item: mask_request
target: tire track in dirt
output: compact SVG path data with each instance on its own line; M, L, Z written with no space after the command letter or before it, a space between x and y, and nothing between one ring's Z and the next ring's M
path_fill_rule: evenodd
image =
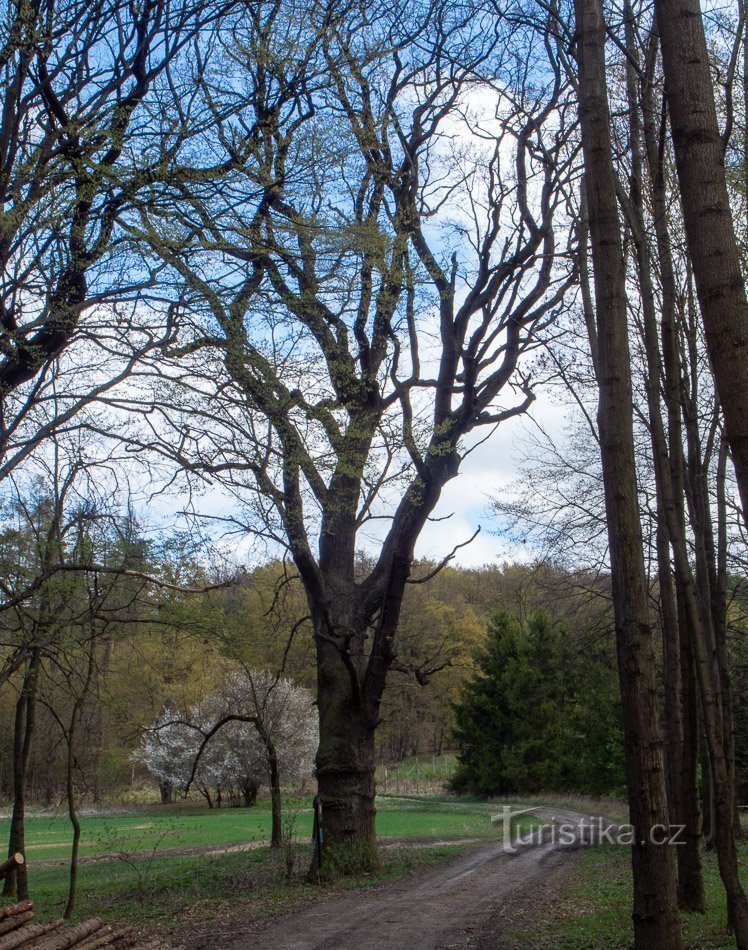
M545 821L556 818L556 832L547 824L542 835L535 835L535 842L508 853L504 842L495 842L470 851L449 863L373 889L362 890L322 900L296 912L276 918L260 930L252 925L252 933L241 934L240 927L187 941L191 950L219 947L229 950L362 950L463 950L499 945L502 909L510 905L513 897L526 902L529 895L546 880L556 877L564 864L572 865L581 848L595 842L589 816L563 810L536 809L534 813ZM608 828L613 825L607 819L594 819L595 827ZM557 833L559 821L567 828L564 837ZM490 924L493 935L485 933Z

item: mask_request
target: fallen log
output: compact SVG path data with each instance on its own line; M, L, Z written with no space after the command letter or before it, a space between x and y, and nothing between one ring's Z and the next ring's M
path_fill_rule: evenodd
M105 929L106 933L98 933L91 935L91 938L83 943L79 944L76 950L97 950L101 947L130 946L135 942L136 938L133 927L129 925L121 928L115 929L108 925ZM126 938L130 940L129 944L125 943Z
M21 927L33 919L34 915L33 910L29 910L6 918L0 921L0 937Z
M35 945L35 950L67 950L76 946L80 941L97 933L104 928L111 929L99 918L91 918L74 926L66 928Z
M0 864L0 880L2 880L19 867L25 863L25 859L23 854L17 851L6 860Z
M124 950L124 948L133 948L137 944L138 938L132 926L129 925L115 930L110 930L109 934L93 935L91 940L77 946L75 950L98 950L99 947L109 947L115 950Z
M33 910L33 902L29 900L25 900L15 904L9 905L0 909L0 920L4 920L11 917Z
M98 950L102 947L113 947L116 932L110 926L106 926L103 930L94 934L88 939L77 945L76 950Z
M133 948L137 943L139 938L131 926L123 933L119 933L114 939L112 945L115 950L126 950L126 948Z
M39 938L61 928L64 924L64 920L61 919L45 924L29 924L11 933L0 939L0 950L13 950L26 944L34 941L33 945L35 949L38 945Z

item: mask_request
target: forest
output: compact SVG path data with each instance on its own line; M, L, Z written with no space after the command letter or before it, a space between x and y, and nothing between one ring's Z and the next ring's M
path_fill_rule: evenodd
M141 795L202 802L210 811L269 800L271 848L284 850L285 795L314 796L315 835L308 875L322 885L381 871L376 815L381 768L417 756L457 755L448 793L498 800L549 793L618 797L630 824L630 917L634 947L683 948L684 915L710 912L704 862L715 859L731 942L748 949L748 916L740 808L748 791L748 677L746 543L748 493L748 8L743 1L625 0L408 0L398 7L369 0L9 0L0 19L0 583L0 798L7 803L8 868L2 869L4 896L20 905L30 897L26 828L38 809L66 813L70 825L69 878L63 918L75 916L83 813ZM480 566L468 552L491 537L496 556ZM680 829L676 840L654 841L654 828Z

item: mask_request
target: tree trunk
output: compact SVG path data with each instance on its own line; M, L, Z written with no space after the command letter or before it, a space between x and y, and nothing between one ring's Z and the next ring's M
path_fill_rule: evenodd
M282 811L282 804L280 778L280 771L277 751L274 743L262 717L258 717L255 722L255 726L265 747L270 783L272 823L271 828L271 848L281 848L283 844Z
M720 437L716 475L717 525L716 564L716 581L713 591L715 626L717 634L717 655L723 687L723 706L728 764L733 795L733 833L737 841L743 836L738 807L737 788L735 720L732 673L728 649L727 632L728 599L727 594L727 548L728 542L726 489L728 448L726 439Z
M699 0L655 0L655 12L660 35L663 66L677 172L680 186L684 223L708 349L718 394L724 413L726 434L731 448L745 518L748 511L748 308L739 252L729 205L724 162L724 150L719 131L706 42Z
M242 794L245 808L255 806L257 798L258 786L251 782L244 782L241 787Z
M716 624L724 624L720 602L718 574L710 507L706 486L711 451L702 447L698 421L698 380L695 355L691 357L690 367L692 375L690 396L683 394L684 418L688 449L688 464L686 468L686 484L695 554L696 585L691 585L692 589L687 605L698 603L698 614L695 606L689 606L695 617L691 623L693 655L701 699L704 733L710 761L710 806L713 812L713 835L720 873L727 897L728 923L734 929L737 947L748 948L748 902L740 881L734 827L734 777L730 761L731 749L731 721L729 681L725 651L720 649ZM691 332L687 345L695 350L695 332ZM707 442L711 443L716 435L716 420ZM683 572L690 569L683 554Z
M11 819L9 842L9 855L19 852L25 855L25 805L26 781L31 748L35 729L36 695L40 662L39 650L32 651L15 712L13 754L13 805ZM29 895L28 886L27 866L25 863L4 879L3 896L16 895L19 902L27 900Z
M657 318L657 299L654 286L652 261L644 204L644 140L640 101L645 109L652 104L639 92L639 51L636 43L633 12L628 1L624 4L624 21L627 56L626 67L630 159L631 167L628 196L619 184L620 198L630 229L634 244L642 312L642 336L646 360L645 384L657 504L656 544L663 654L665 732L665 756L669 810L673 824L684 824L684 806L682 792L684 730L682 718L681 635L675 591L671 569L671 547L674 533L680 534L672 480L672 468L660 394L663 374ZM684 846L677 849L679 867L687 858Z
M73 835L69 871L68 897L63 917L68 921L72 916L75 908L77 893L79 843L80 843L81 829L75 802L74 776L75 758L75 743L78 709L77 703L73 713L67 739L68 743L66 767L66 782L68 806L68 814L73 830Z
M680 948L674 864L669 848L655 845L650 835L654 826L669 824L662 743L656 697L653 642L649 616L636 483L625 270L616 197L605 67L605 25L600 0L575 0L579 69L579 105L595 286L599 372L598 422L609 538L631 822L636 830L632 849L635 945L640 948Z
M668 198L664 158L664 125L656 98L654 77L659 39L653 31L646 51L644 75L640 91L643 120L641 130L650 189L661 288L660 329L661 361L653 325L649 324L651 339L647 349L655 359L650 366L650 386L658 393L662 383L666 413L665 433L661 433L659 422L653 435L653 450L660 460L656 473L661 497L658 501L658 561L665 557L665 537L670 550L685 544L686 531L681 404L682 380L676 326L677 294L668 217ZM679 907L701 913L705 908L702 854L702 828L698 781L698 703L691 645L692 636L686 600L692 572L676 568L675 590L677 611L673 629L664 646L666 709L670 774L671 806L677 824L685 825L684 845L677 848ZM677 559L681 567L688 562L687 554ZM660 564L661 585L667 583ZM647 229L641 217L642 239ZM677 646L671 639L677 627ZM669 617L672 608L668 600L666 611ZM680 666L680 677L674 668L676 661ZM681 707L677 712L673 708L674 701ZM671 570L668 556L667 573Z
M323 874L348 873L379 867L375 834L375 783L374 732L377 722L361 693L359 676L351 657L345 662L339 650L325 639L317 634L318 672L318 703L320 738L316 761L318 792L323 808L324 845L323 850Z
M707 847L711 850L715 847L716 824L714 787L713 772L706 739L702 736L700 761L701 767L701 796L703 803L704 825L704 836Z
M679 626L682 634L680 642L683 741L680 759L681 770L678 779L680 808L676 823L685 825L684 845L677 848L678 868L678 894L679 906L684 909L697 912L705 912L705 898L702 853L702 815L698 784L699 732L698 699L688 617L681 590L679 588Z
M280 848L283 843L282 814L282 806L279 764L276 749L271 745L268 749L268 755L270 774L270 784L272 819L271 838L271 847Z

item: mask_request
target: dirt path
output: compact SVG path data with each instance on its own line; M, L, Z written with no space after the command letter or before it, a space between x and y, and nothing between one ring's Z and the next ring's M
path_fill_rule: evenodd
M552 814L565 828L547 826L544 834L509 854L503 842L481 846L442 867L427 870L375 889L359 891L317 902L295 913L277 918L266 924L253 924L250 932L236 929L197 937L187 943L191 950L213 947L253 950L388 950L395 947L405 950L484 950L501 946L502 920L511 921L512 928L519 925L511 906L517 902L528 908L528 899L574 862L582 847L595 841L589 825L589 816L558 810ZM535 814L550 822L551 812L539 808ZM601 819L603 828L612 824Z

